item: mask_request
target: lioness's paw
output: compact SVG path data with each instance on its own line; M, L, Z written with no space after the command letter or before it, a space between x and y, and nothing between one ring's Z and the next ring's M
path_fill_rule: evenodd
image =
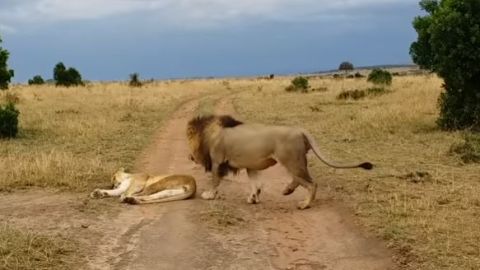
M305 201L301 201L303 202L298 203L297 208L301 210L305 209L310 208L310 202Z
M130 204L139 204L139 202L136 198L132 197L125 197L123 200L123 202Z
M100 189L95 189L90 195L91 198L102 198L106 196L106 193L101 191Z
M211 200L215 199L216 195L217 195L217 191L213 191L209 190L208 191L204 191L201 195L202 198L206 200Z

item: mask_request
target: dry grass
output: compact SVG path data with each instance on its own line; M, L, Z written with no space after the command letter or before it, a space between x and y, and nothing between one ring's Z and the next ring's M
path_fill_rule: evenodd
M76 88L56 88L52 86L27 87L23 86L16 87L4 94L0 99L16 95L19 99L18 107L20 111L20 131L19 138L14 140L0 140L0 191L31 186L63 188L76 191L84 191L107 181L111 173L121 166L131 167L138 153L149 141L152 134L161 124L163 119L177 107L184 100L225 90L220 80L209 81L183 81L152 83L140 88L131 88L124 84L97 84Z
M59 237L50 237L19 231L5 224L0 224L0 270L27 270L36 269L40 270L45 269L68 269L71 262L66 260L75 249L73 243L66 239Z
M15 101L20 111L20 132L18 138L10 140L0 140L0 191L13 190L32 186L63 189L70 191L83 192L107 184L112 173L120 167L131 168L140 151L149 143L153 133L161 126L163 120L182 103L190 99L197 98L206 99L210 95L225 94L226 89L225 82L218 80L200 80L196 81L169 81L149 83L140 88L131 88L125 83L98 83L76 88L57 88L53 86L15 86L10 91L0 92L0 102ZM0 269L70 269L66 260L79 259L78 250L67 252L60 238L52 236L41 236L11 227L0 228Z
M303 126L311 131L327 155L339 160L369 160L376 164L376 169L370 172L355 170L332 170L315 160L311 171L322 187L320 192L327 192L351 206L363 224L387 240L389 244L400 252L399 262L409 269L480 269L480 198L479 165L463 163L460 156L449 154L451 146L463 141L462 134L443 132L435 127L437 97L441 90L441 81L434 76L395 77L389 93L356 101L337 100L336 95L345 90L366 89L372 86L363 79L310 79L311 88L323 90L304 94L285 92L292 78L285 77L272 80L233 80L183 81L151 83L141 88L132 89L124 84L96 84L81 88L64 89L46 86L36 87L16 87L8 93L15 93L19 100L21 134L19 139L0 141L0 191L30 186L59 187L76 191L85 191L106 182L111 173L119 166L131 167L137 154L149 141L150 135L175 108L186 99L209 94L219 95L231 90L247 90L236 95L235 108L247 119L269 123ZM217 204L203 214L223 227L237 222L228 209ZM199 113L212 111L214 100L208 98L200 103ZM23 234L14 237L18 239L29 239Z
M462 134L439 131L434 123L437 116L437 98L441 90L441 80L433 76L395 77L389 94L356 101L342 101L335 98L341 91L353 89L365 89L372 86L363 79L334 80L317 78L309 80L313 88L323 88L329 91L304 94L288 93L283 90L290 83L290 78L282 78L271 81L252 81L252 87L261 87L262 91L250 91L237 96L235 104L237 111L247 119L266 123L302 126L311 131L326 154L337 160L371 160L377 167L371 172L356 170L336 170L327 168L318 161L313 162L312 173L322 187L320 192L328 192L352 207L362 223L382 237L399 252L399 263L408 269L480 269L480 181L480 165L464 164L458 156L449 154L451 145L462 141Z

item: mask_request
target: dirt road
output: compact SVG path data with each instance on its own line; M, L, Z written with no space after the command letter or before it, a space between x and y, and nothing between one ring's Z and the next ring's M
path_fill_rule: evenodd
M260 205L247 205L248 185L246 175L242 172L239 176L230 177L220 184L220 199L213 201L204 201L199 196L209 177L188 159L188 151L184 134L186 124L198 105L198 100L185 103L160 130L154 143L146 149L137 162L136 169L150 173L190 173L196 177L198 184L197 198L189 200L162 204L135 206L119 204L115 201L104 202L87 200L79 195L59 194L50 195L40 191L35 191L5 196L1 200L0 214L26 226L35 227L28 221L33 219L26 211L33 215L36 223L57 228L60 221L65 231L81 237L89 269L294 269L393 269L391 255L381 242L365 236L353 223L351 215L334 202L322 197L322 191L318 190L318 198L311 209L301 211L296 209L297 202L303 199L304 191L300 188L291 196L282 196L281 191L289 180L287 173L278 165L265 171L261 176L263 187ZM229 98L223 98L217 103L216 112L234 113ZM100 209L111 207L115 211L96 210L101 203L106 203ZM26 210L11 212L12 207ZM10 202L8 209L3 206ZM37 202L31 205L32 198Z

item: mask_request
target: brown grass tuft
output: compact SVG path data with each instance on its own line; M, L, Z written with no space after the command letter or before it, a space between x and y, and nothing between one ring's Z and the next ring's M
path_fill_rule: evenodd
M0 224L0 269L14 269L18 270L45 269L69 269L72 262L68 260L70 254L76 251L74 243L70 240L59 237L44 236L29 232L25 232L17 230L5 224Z

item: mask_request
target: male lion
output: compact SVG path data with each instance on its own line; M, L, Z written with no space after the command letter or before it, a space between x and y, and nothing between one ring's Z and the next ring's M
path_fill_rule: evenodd
M109 190L99 189L95 189L89 196L93 198L101 198L109 196L120 196L120 201L132 204L140 204L166 202L171 201L187 199L194 196L196 192L196 183L194 178L189 175L177 175L179 174L156 176L149 176L148 174L140 173L135 174L127 173L121 168L113 175L112 179L113 189Z
M369 170L374 166L368 162L349 164L339 164L329 160L321 154L311 135L303 129L284 126L270 126L258 124L245 124L227 115L206 115L193 118L187 124L187 138L191 152L190 159L204 167L207 172L212 172L211 188L202 193L202 199L215 199L217 192L217 188L221 179L230 172L236 173L241 169L246 169L251 182L251 191L246 202L254 204L258 203L261 190L256 180L258 171L263 170L274 165L278 162L284 166L292 176L292 180L283 191L283 195L290 195L300 184L310 192L305 200L299 203L298 208L303 209L310 207L311 202L315 199L317 184L313 182L307 167L307 152L311 149L322 162L334 168L361 168Z

